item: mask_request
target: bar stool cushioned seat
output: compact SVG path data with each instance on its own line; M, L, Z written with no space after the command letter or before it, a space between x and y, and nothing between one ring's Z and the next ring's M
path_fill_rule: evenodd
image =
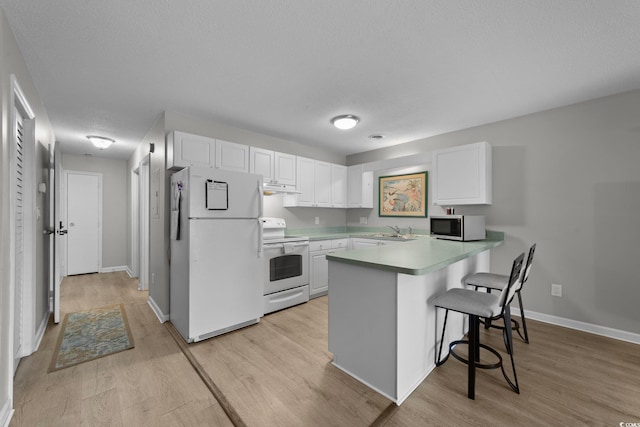
M506 322L510 321L510 312L509 305L515 293L514 287L519 278L524 258L524 252L514 260L509 278L500 295L460 288L454 288L437 297L432 301L435 307L446 309L439 350L436 356L436 366L441 366L447 360L450 355L468 365L468 398L475 399L475 368L490 369L500 368L506 381L515 392L519 394L519 390L513 357L512 334L511 328L504 328L503 337L507 351L511 358L511 363L515 382L511 381L504 370L502 363L502 358L496 350L480 342L479 331L479 318L495 319L503 317ZM453 311L469 315L469 324L468 341L463 340L453 341L449 346L449 354L441 361L441 356L448 315L449 311ZM499 362L490 364L480 363L480 347L492 353ZM466 359L456 353L453 349L460 344L468 344L468 355Z
M516 284L515 292L518 298L521 319L524 336L520 331L520 326L517 320L511 319L512 327L518 334L525 343L529 343L529 338L526 324L526 320L522 301L521 290L525 282L527 282L536 248L536 244L533 244L530 248L525 266L522 270L520 279ZM508 275L485 272L480 272L466 276L463 280L464 284L468 286L473 286L476 290L479 288L486 288L489 293L493 290L502 290L507 283L509 279ZM491 327L501 329L504 327L492 324L490 319L484 322L486 328Z

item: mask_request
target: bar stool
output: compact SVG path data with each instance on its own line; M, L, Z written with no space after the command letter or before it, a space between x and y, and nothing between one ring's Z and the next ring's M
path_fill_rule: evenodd
M511 318L512 329L516 331L523 341L528 344L529 340L524 310L522 301L521 290L524 284L528 279L537 244L534 243L529 250L527 261L522 271L522 277L516 284L516 293L518 297L521 318L524 335L520 332L520 326L517 320ZM479 287L486 288L489 294L493 290L502 290L510 277L506 275L489 273L485 272L481 272L466 276L463 280L464 284L468 286L473 286L477 291ZM492 324L491 319L484 320L485 329L491 327L501 329L504 327ZM508 324L505 320L504 325Z
M445 363L450 355L468 365L468 399L475 399L475 368L488 369L500 368L504 377L512 390L519 394L519 389L513 356L512 329L508 328L503 328L503 337L507 351L511 358L514 382L510 380L504 369L501 355L494 349L485 344L480 343L479 329L480 317L491 319L504 318L506 323L510 321L510 304L515 293L514 287L520 275L524 258L524 252L514 260L509 278L500 295L475 291L470 289L454 288L432 300L435 307L445 309L445 315L440 347L435 362L436 366L440 366ZM449 310L469 315L469 325L468 340L459 340L450 342L448 355L441 361L441 355ZM480 347L495 355L498 361L492 364L480 363ZM453 349L460 344L468 344L468 355L466 359L456 353Z

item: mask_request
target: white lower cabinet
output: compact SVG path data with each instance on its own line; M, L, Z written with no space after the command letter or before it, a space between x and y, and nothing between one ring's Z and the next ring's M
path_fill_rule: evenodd
M317 241L310 242L309 262L310 282L309 297L314 298L327 294L328 288L328 262L325 255L332 253L346 250L348 246L348 238Z

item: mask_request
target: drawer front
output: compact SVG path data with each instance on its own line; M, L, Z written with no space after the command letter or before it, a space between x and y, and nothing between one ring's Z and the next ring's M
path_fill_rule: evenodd
M343 238L345 239L336 239L331 241L331 245L332 249L345 248L349 247L348 246L348 238Z
M304 285L304 286L279 292L263 296L264 314L266 314L286 308L309 301L309 285Z
M310 252L317 251L327 250L332 248L331 244L331 240L323 240L319 241L311 241L309 245L309 248Z

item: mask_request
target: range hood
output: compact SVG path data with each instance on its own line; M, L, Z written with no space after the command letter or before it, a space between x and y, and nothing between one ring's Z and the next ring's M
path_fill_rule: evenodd
M263 195L288 194L301 194L301 192L297 191L295 187L289 185L272 183L263 183Z

